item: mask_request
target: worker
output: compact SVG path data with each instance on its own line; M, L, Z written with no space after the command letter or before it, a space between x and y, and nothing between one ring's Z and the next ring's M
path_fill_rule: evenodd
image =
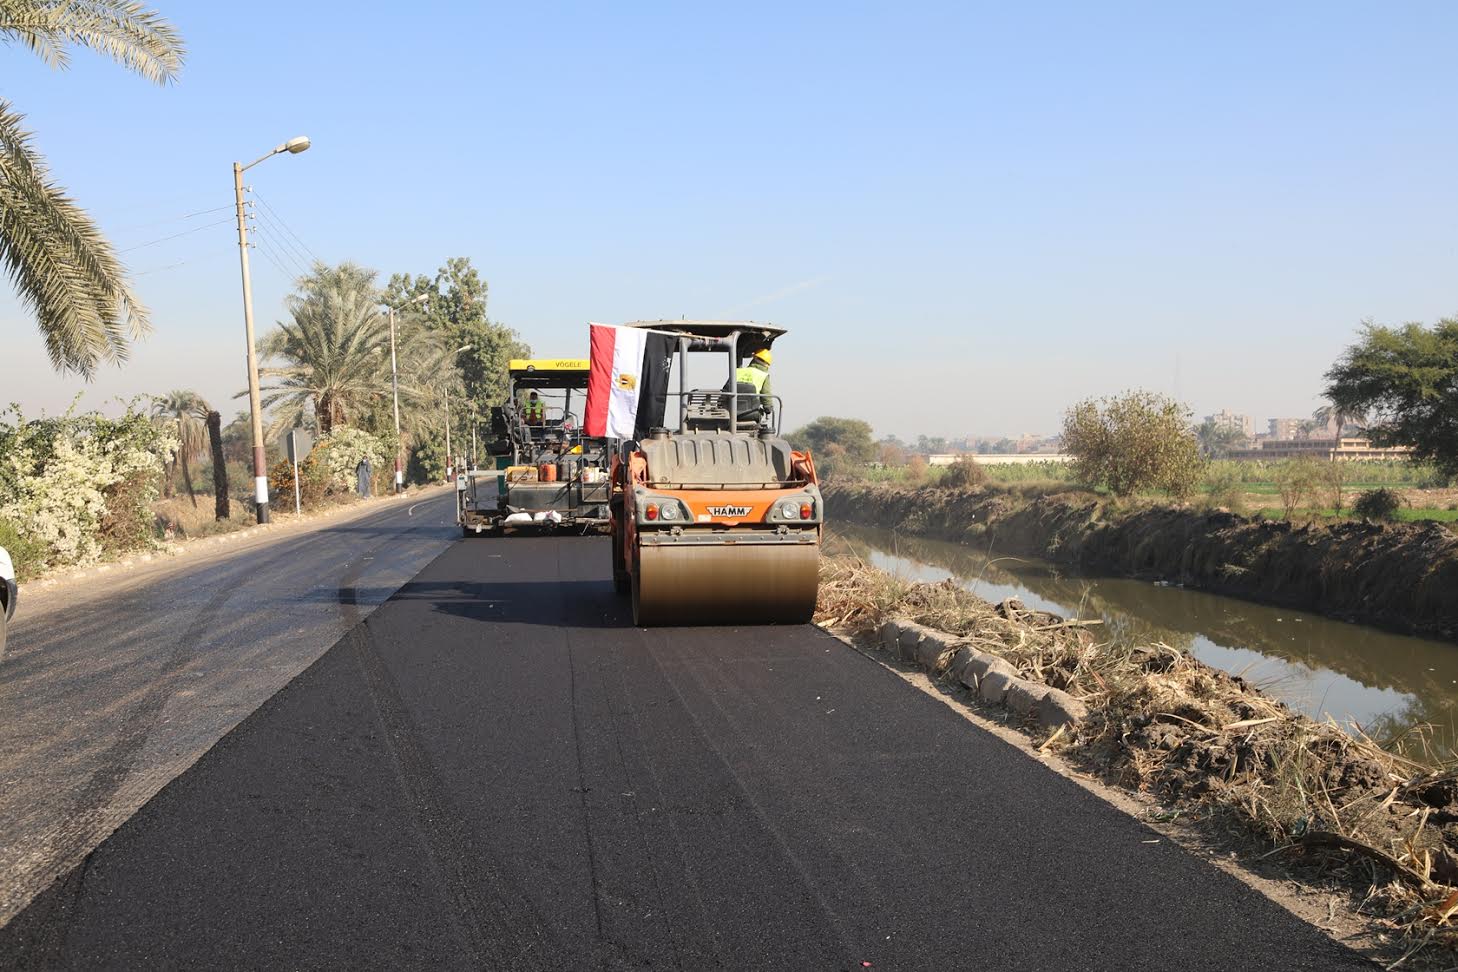
M764 415L769 415L772 411L772 394L769 374L772 358L770 350L762 349L754 352L747 366L737 368L735 372L735 381L740 386L750 385L759 397L758 406ZM755 410L752 405L741 401L739 407L741 414Z
M531 425L540 425L544 423L546 411L545 403L539 399L537 392L531 391L524 407L524 417L526 422Z

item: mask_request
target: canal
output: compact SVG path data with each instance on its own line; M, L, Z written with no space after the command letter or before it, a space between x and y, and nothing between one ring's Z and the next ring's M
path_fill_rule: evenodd
M941 541L901 536L890 531L839 523L833 542L873 565L907 579L936 582L949 579L991 602L1017 596L1027 606L1074 618L1103 620L1104 639L1163 643L1183 649L1208 664L1242 676L1263 691L1315 719L1331 718L1349 730L1356 726L1379 740L1389 741L1407 733L1405 749L1419 757L1423 744L1410 729L1431 724L1431 755L1452 757L1458 737L1458 645L1403 635L1209 593L1126 578L1086 575L1049 563Z

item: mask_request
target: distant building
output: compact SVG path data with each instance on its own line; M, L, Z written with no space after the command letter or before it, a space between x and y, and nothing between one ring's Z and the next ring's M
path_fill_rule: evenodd
M1294 440L1299 436L1302 427L1306 420L1299 418L1273 418L1268 421L1269 430L1268 435L1271 440Z
M1221 410L1220 412L1205 417L1205 421L1213 425L1216 429L1233 431L1246 438L1250 438L1254 432L1254 422L1251 416L1234 413L1227 410Z
M1062 464L1072 462L1072 455L1049 453L1020 453L1006 454L1002 453L988 454L961 453L959 454L934 454L927 457L928 465L935 467L952 465L959 461L968 460L981 464L1015 464L1019 465L1046 462Z
M1357 437L1329 438L1294 438L1278 439L1273 437L1259 442L1259 448L1236 450L1229 454L1230 459L1261 460L1293 458L1306 456L1335 461L1364 460L1406 460L1411 458L1411 449L1407 447L1375 447L1369 439Z

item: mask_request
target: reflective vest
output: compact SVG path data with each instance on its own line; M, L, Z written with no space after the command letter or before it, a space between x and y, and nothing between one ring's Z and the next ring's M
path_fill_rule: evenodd
M739 383L747 383L753 385L755 392L760 394L769 375L769 371L756 367L741 367L736 369L735 380Z
M539 399L535 401L529 400L525 403L524 410L524 415L529 421L534 420L539 420L545 416L545 403Z

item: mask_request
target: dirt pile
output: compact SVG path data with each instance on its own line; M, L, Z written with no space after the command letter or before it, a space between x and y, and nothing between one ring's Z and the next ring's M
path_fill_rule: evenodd
M823 487L829 517L936 538L976 544L1002 552L1024 554L1089 569L1168 582L1410 632L1458 640L1458 534L1438 524L1387 524L1359 522L1301 526L1185 507L1120 505L1097 495L1075 491L1036 495L995 487L955 491L933 487L910 488L853 482L830 482Z

